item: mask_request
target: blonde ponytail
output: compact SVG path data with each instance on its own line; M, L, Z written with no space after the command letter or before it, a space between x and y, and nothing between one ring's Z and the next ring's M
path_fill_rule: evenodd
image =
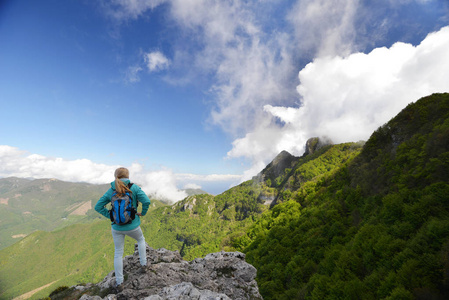
M121 167L115 170L115 188L117 192L120 196L124 195L126 192L130 192L131 194L131 191L124 183L121 179L124 178L129 178L129 170L125 168Z

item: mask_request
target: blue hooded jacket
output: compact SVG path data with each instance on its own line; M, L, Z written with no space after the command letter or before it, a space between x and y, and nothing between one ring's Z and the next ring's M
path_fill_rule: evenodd
M137 207L137 200L142 204L142 209L141 213L143 217L147 212L150 204L150 200L143 190L137 185L133 184L130 189L132 193L132 201L133 207ZM110 217L109 211L104 207L111 202L112 195L115 190L115 181L111 182L111 187L98 201L95 206L95 210L102 215L109 219ZM131 223L124 225L120 225L113 223L111 223L113 229L119 231L126 231L131 230L137 228L140 224L140 218L137 214L135 218ZM130 183L130 179L121 179L126 186Z

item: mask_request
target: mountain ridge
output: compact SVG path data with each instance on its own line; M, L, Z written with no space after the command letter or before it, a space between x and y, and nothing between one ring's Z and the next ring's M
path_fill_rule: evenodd
M156 208L143 220L142 227L147 241L155 248L163 247L182 252L184 258L196 258L219 249L240 251L246 254L246 260L257 268L257 283L264 299L344 298L385 299L444 299L449 293L449 205L447 197L449 190L448 180L449 160L449 94L434 94L409 105L389 122L377 129L366 143L348 143L326 146L290 162L290 167L276 173L277 177L249 180L216 196L208 195L191 196L173 205ZM103 255L110 257L111 246L104 221L96 223L96 235L101 235L105 242L101 249L93 242L98 251L92 255L97 278L111 266L106 264L102 268L98 263ZM6 255L4 250L0 251L0 262L8 256L8 265L12 253L22 261L25 254L14 244ZM47 237L40 235L39 242L43 243L55 234L49 233ZM287 161L292 158L285 154Z

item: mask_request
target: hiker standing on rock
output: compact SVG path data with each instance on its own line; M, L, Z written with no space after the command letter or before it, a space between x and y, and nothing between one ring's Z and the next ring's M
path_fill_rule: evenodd
M146 214L150 204L150 200L147 195L143 192L139 186L130 182L128 169L122 167L115 170L115 181L111 182L111 187L98 201L95 206L96 211L106 217L111 219L112 223L112 235L115 247L114 262L114 266L116 281L116 286L118 289L123 282L123 264L124 242L126 235L131 237L137 241L140 261L143 270L147 265L146 250L146 245L144 236L140 227L140 217ZM138 202L142 203L142 209L141 214L137 212ZM109 210L104 207L110 203L113 209Z

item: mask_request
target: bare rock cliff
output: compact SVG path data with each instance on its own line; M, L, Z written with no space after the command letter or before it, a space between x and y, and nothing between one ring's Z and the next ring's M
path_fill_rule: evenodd
M123 284L123 290L116 292L113 287L115 280L114 271L110 272L100 283L73 287L64 293L70 292L70 297L57 297L61 299L78 299L86 300L139 299L154 300L177 299L262 299L255 279L257 271L253 266L245 262L245 254L238 252L220 252L209 254L203 258L198 258L192 261L184 261L178 251L170 251L163 248L155 250L147 245L148 270L144 273L139 272L140 265L136 246L134 254L124 258L124 268L125 280Z

